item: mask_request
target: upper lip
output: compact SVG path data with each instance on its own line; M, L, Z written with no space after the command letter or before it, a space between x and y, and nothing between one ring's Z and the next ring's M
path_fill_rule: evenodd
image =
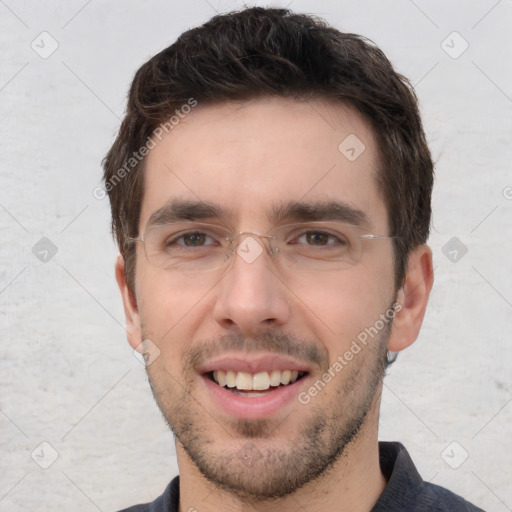
M253 374L258 372L278 370L282 371L287 370L295 370L305 372L310 372L310 365L285 355L269 354L258 355L260 356L245 354L225 354L207 361L198 368L199 373L206 374L217 370L240 372L245 372Z

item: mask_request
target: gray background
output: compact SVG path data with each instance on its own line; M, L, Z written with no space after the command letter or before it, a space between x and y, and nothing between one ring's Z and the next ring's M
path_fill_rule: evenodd
M125 338L123 313L112 270L117 250L109 235L109 204L92 196L101 176L100 162L118 129L127 90L136 68L186 30L220 12L242 6L240 1L191 0L187 2L78 0L65 2L0 0L0 136L1 158L0 225L1 412L0 511L39 510L108 511L155 498L177 471L173 440L152 400L142 364L135 358ZM447 487L489 511L512 511L511 452L512 387L510 346L512 295L510 264L512 192L511 160L512 108L512 1L453 1L313 1L290 0L272 3L325 17L338 28L370 37L383 49L399 71L412 79L420 98L426 131L437 164L432 237L436 277L430 305L419 340L401 355L386 377L379 438L404 441L425 479Z

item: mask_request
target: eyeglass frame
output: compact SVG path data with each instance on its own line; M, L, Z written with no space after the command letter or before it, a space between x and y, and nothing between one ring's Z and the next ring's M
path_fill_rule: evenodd
M239 237L244 235L257 237L266 239L268 243L269 255L274 257L280 253L279 247L274 247L271 242L272 239L277 239L276 235L271 233L265 234L255 231L241 231L233 235L225 236L223 239L229 243L225 248L227 257L225 262L218 266L207 269L202 269L198 272L206 272L219 269L224 267L228 261L234 262L234 254L239 250L232 247L233 242ZM169 268L156 264L147 253L146 240L146 236L147 230L154 227L175 225L191 223L193 228L207 227L229 232L229 229L224 226L210 223L187 221L179 221L153 225L145 227L144 234L140 237L133 237L125 236L125 240L132 242L136 242L143 243L145 255L150 264L158 268L163 268L169 271ZM401 239L401 236L370 234L357 235L357 239L366 240L393 239ZM321 221L297 222L282 225L276 228L279 230L289 227L295 226L312 227L316 224L323 224L330 221L326 220ZM341 270L355 266L361 261L358 259L352 263L345 261L348 265L337 268L337 270ZM335 221L339 224L359 229L361 228L352 224ZM362 259L363 250L361 246L361 257ZM182 236L187 234L185 230ZM316 261L327 261L319 259ZM237 244L237 248L241 244ZM342 262L339 259L338 263ZM193 231L192 229L187 231Z

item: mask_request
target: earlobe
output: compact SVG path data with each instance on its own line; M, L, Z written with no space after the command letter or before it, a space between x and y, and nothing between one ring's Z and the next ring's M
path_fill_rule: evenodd
M433 282L432 253L431 249L425 245L421 245L411 252L408 259L408 264L404 284L397 294L398 310L393 321L392 329L388 345L388 349L393 352L401 351L411 345L416 339L422 324Z
M128 285L125 269L124 258L120 255L118 255L115 266L115 274L117 283L121 293L126 321L127 338L130 344L134 349L139 346L142 338L139 312L135 296Z

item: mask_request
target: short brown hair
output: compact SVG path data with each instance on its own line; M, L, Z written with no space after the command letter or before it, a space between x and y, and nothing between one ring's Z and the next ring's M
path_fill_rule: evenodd
M387 208L390 233L395 236L395 281L397 289L403 284L409 252L427 240L430 226L433 165L423 130L416 96L407 79L395 72L389 60L372 42L360 36L341 32L329 26L321 19L287 10L255 7L214 17L203 25L183 33L176 42L149 60L137 71L129 92L126 115L114 143L103 162L105 187L109 195L112 213L112 230L124 259L129 288L134 292L135 248L125 237L138 237L138 226L143 193L144 159L139 156L128 169L125 165L150 139L156 130L192 98L201 105L252 99L259 96L277 96L299 99L318 97L351 104L370 122L378 144L380 160L378 183Z

